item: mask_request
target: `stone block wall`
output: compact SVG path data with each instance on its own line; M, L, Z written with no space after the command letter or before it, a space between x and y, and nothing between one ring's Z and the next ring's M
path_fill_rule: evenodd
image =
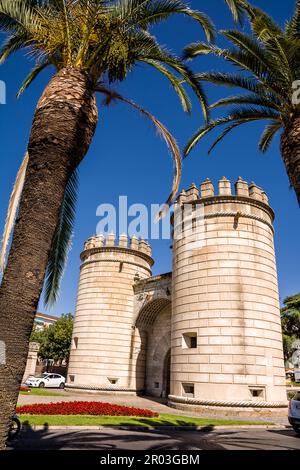
M269 206L266 194L254 184L249 185L240 178L236 184L236 192L232 192L231 184L225 177L219 181L219 192L215 191L212 183L208 180L201 185L201 193L193 186L178 197L182 211L188 203L192 205L194 211L202 205L202 218L199 224L189 227L180 239L175 239L173 249L173 284L171 402L188 400L236 402L285 402L286 398L278 288L273 235L273 212ZM190 341L189 335L195 337L192 345L186 343ZM201 238L197 237L197 231L201 231Z
M81 255L81 267L71 351L66 388L72 388L96 390L114 390L135 391L135 384L131 384L132 370L132 350L134 338L133 329L133 311L134 295L133 286L136 279L144 279L151 275L152 260L150 247L145 241L134 238L128 242L126 236L122 236L116 246L114 235L110 235L104 243L103 237L93 237L86 242L84 250Z

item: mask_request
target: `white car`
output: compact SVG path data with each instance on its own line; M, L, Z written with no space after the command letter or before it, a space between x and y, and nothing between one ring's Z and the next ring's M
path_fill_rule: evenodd
M51 388L64 388L66 379L61 375L60 374L48 373L44 373L39 376L31 376L26 380L25 385L30 386L28 387Z
M289 405L288 418L289 422L292 426L296 433L300 435L300 391L298 391L293 398L289 401Z

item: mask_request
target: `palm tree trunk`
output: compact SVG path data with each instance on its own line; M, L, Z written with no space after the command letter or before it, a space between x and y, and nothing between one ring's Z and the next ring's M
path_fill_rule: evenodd
M49 83L38 103L35 113L28 146L29 161L17 219L15 225L12 243L5 272L0 289L0 347L5 345L7 359L0 364L0 449L4 448L11 417L14 412L18 396L18 391L25 369L29 340L43 284L51 244L57 223L66 185L70 176L86 154L94 134L98 118L95 96L92 84L88 76L77 69L69 67L58 72Z
M295 191L298 201L300 206L300 117L294 117L290 122L288 126L285 127L281 137L281 152L286 168L287 173L291 184Z

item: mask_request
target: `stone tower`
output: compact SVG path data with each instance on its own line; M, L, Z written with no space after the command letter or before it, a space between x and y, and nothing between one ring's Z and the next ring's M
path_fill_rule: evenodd
M201 195L195 185L180 194L178 201L180 215L184 209L188 216L184 217L183 236L178 236L182 227L181 217L176 217L174 225L173 262L171 344L171 392L169 396L170 405L177 408L204 406L263 407L278 408L286 406L286 397L278 287L274 246L273 213L265 193L253 183L249 185L239 177L233 193L230 182L224 176L219 182L218 192L209 179L201 185ZM201 217L196 221L196 214Z
M66 388L73 389L95 391L116 391L128 392L135 391L135 366L132 362L132 348L134 304L134 295L133 286L136 280L142 280L151 276L151 267L153 263L150 246L144 241L133 237L128 243L126 235L121 235L117 245L114 235L109 235L105 241L102 235L88 239L81 254L81 268L73 335Z

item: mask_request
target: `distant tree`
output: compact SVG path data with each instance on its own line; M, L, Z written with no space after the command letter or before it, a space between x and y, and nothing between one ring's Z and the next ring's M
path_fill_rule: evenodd
M284 353L285 359L289 359L294 351L293 344L295 340L300 339L300 293L293 296L288 297L284 299L284 306L281 310L281 315L283 335L283 339Z
M30 340L36 342L40 343L39 357L44 360L47 359L51 359L55 361L61 361L65 360L68 362L69 357L73 325L73 314L65 314L52 325L41 331L33 330Z

